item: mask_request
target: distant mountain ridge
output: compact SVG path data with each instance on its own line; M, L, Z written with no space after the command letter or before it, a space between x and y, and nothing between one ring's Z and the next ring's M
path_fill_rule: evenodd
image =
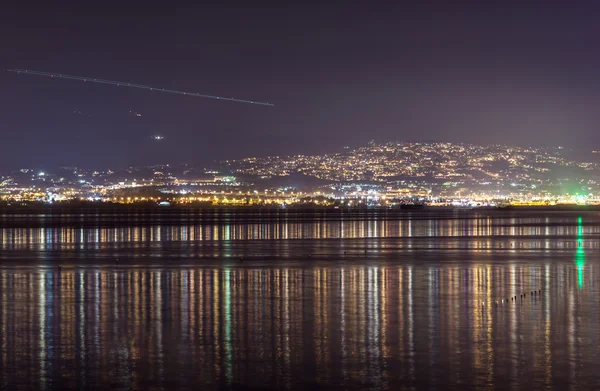
M308 155L256 157L225 161L220 164L221 169L240 175L254 175L264 177L283 177L295 174L301 174L329 181L367 181L388 182L397 178L411 178L415 180L430 178L437 182L450 182L471 186L503 186L523 190L580 188L584 191L593 191L600 180L600 165L596 162L572 160L566 157L562 147L521 147L501 145L480 145L444 142L399 142L377 143L371 142L365 146L336 153L321 155Z

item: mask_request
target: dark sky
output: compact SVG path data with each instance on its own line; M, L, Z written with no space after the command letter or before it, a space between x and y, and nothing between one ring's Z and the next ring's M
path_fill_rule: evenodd
M194 5L166 1L137 3L80 2L58 7L44 2L12 1L2 5L0 16L0 56L4 68L21 68L134 82L159 87L273 102L276 107L266 107L0 72L0 169L25 166L37 167L72 164L90 167L118 167L130 164L188 161L197 163L256 155L330 152L376 140L441 140L480 143L597 146L600 139L600 4L596 2L462 1L395 2L351 1L296 5L286 2L217 1ZM150 138L155 133L166 137L158 142ZM142 117L129 116L129 110L141 113Z

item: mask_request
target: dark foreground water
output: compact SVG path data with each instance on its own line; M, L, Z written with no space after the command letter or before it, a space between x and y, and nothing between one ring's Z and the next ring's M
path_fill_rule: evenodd
M0 217L0 389L321 389L526 389L585 390L600 389L600 263L600 213L531 213L516 215L496 212L381 214L326 216L315 213L292 216L126 216Z

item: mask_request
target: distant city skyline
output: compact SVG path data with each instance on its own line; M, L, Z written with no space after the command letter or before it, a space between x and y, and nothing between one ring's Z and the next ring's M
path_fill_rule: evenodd
M51 202L78 199L91 201L124 202L157 201L165 197L174 202L201 202L250 205L264 202L287 203L306 202L304 196L330 205L334 202L379 205L389 205L394 200L415 197L435 203L438 198L457 203L515 202L567 203L571 202L600 204L600 159L587 160L580 156L576 159L569 157L564 147L521 147L501 145L478 145L463 143L392 142L378 143L372 141L358 148L340 147L341 151L320 155L305 155L254 157L217 162L208 167L189 164L160 164L144 166L95 169L74 166L49 169L24 168L10 172L0 172L0 200L7 202L34 201Z

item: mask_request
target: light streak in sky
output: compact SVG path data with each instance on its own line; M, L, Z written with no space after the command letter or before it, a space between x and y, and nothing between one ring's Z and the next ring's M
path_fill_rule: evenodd
M235 102L267 106L273 106L275 105L267 102L254 101L225 97L189 92L185 92L154 87L125 82L107 80L90 77L85 77L68 75L20 69L7 69L8 72L12 72L20 74L25 74L43 76L54 78L74 80L104 84L142 89L153 91L190 96L221 100Z

